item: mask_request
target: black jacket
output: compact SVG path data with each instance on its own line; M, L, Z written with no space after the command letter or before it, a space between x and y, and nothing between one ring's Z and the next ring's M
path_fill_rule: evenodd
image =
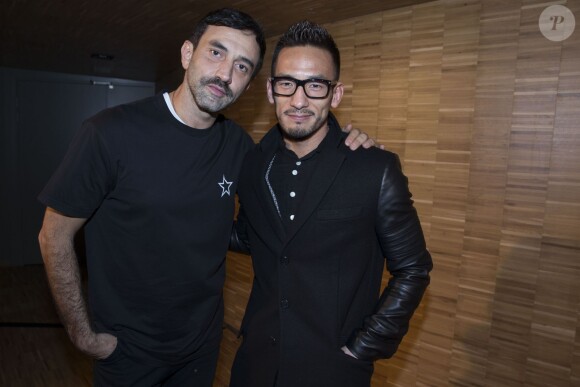
M376 149L350 151L344 144L344 137L337 122L331 115L329 133L307 190L307 194L296 215L297 222L285 230L275 207L264 177L281 140L279 129L275 126L246 157L241 170L238 189L241 208L232 237L231 248L246 252L251 248L255 276L251 294L241 328L243 339L232 370L231 387L272 387L276 377L278 387L369 386L374 360L392 357L408 328L410 318L418 305L428 284L432 261L426 247L418 217L396 154ZM385 259L391 277L386 288L379 297ZM339 349L345 344L359 360L347 356Z

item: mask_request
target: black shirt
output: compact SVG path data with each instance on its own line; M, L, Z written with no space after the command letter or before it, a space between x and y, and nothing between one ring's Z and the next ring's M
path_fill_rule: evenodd
M330 130L318 147L306 155L300 158L292 151L287 148L283 139L279 142L279 147L271 163L271 167L266 174L266 180L271 194L279 214L286 229L295 219L300 204L303 198L308 194L307 190L312 174L316 167L319 154L324 151L325 147L331 146L341 139L339 135Z

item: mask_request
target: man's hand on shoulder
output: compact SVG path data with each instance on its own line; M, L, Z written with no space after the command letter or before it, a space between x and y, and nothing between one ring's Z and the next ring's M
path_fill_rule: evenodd
M384 150L384 146L379 144L373 139L369 137L366 133L356 128L353 128L352 124L348 123L343 129L342 127L343 132L349 133L345 141L345 145L346 145L352 150L356 150L362 145L363 148L367 149L373 146L376 146Z

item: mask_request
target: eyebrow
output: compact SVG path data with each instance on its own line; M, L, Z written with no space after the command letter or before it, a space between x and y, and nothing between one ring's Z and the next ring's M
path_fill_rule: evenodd
M315 79L332 80L319 73L320 74L317 74L311 75L304 79L301 79L304 80L311 79ZM285 73L279 73L281 74L274 75L274 77L285 78L291 78L299 80L301 80L295 77L291 74Z
M210 45L221 50L225 52L229 52L229 51L220 41L214 40L209 41ZM244 62L253 69L255 68L255 65L253 61L248 58L244 56L240 56L236 59L238 59Z

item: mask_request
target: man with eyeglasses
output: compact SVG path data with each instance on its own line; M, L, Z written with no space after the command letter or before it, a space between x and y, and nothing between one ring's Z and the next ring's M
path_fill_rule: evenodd
M267 91L269 100L275 107L278 123L265 136L257 147L246 155L239 182L240 210L229 248L252 254L254 277L252 290L240 331L243 338L232 368L230 387L369 387L375 360L392 356L409 328L409 321L420 302L429 282L432 263L407 183L396 154L375 149L347 152L339 124L329 109L339 107L345 86L339 81L340 65L339 52L332 38L323 27L306 21L292 25L275 46ZM386 288L379 297L385 260L391 277Z

